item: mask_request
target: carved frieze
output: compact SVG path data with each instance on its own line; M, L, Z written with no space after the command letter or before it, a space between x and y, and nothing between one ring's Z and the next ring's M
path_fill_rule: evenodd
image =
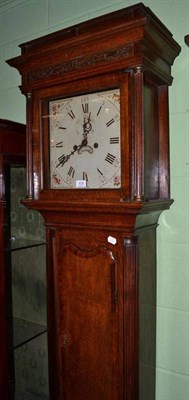
M35 71L31 71L28 76L29 82L33 82L37 80L47 79L53 76L57 76L65 73L70 72L84 68L91 67L99 64L106 63L117 60L127 58L132 55L133 51L133 45L129 45L125 46L122 46L118 48L114 49L110 49L110 50L88 55L80 56L69 61L65 61L60 64L55 65Z

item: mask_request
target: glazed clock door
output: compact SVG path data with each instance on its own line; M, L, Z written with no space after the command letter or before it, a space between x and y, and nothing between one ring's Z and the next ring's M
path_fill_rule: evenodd
M115 89L94 93L87 93L84 95L53 100L49 102L48 113L50 120L50 172L51 189L82 188L120 188L121 184L120 143L120 89Z
M56 328L58 339L57 355L59 368L59 387L60 389L59 398L67 400L97 400L101 399L112 400L118 400L118 324L117 295L117 263L111 251L102 246L95 247L89 250L78 247L74 242L63 242L60 236L55 247L58 250L55 256L55 283L56 293L55 297L56 321ZM85 238L87 241L87 234Z

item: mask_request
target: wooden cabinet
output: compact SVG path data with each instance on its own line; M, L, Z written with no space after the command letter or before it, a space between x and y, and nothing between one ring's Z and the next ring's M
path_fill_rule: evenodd
M47 279L50 398L56 400L127 400L155 400L156 270L156 230L160 214L171 206L169 182L169 126L168 87L172 84L171 67L180 49L169 31L150 10L141 3L20 45L22 54L7 63L18 69L22 77L22 92L27 96L27 125L28 197L24 204L42 213L47 231L48 274Z
M44 400L48 395L48 362L46 347L46 304L45 282L46 278L45 263L45 240L41 217L38 213L27 210L20 202L26 195L26 142L25 125L5 120L0 120L1 178L1 199L0 203L1 211L1 234L0 238L1 252L0 285L0 349L1 353L0 368L0 397L5 400L38 399L43 395Z
M25 125L5 120L0 119L0 167L1 171L0 192L0 245L1 257L0 280L0 333L1 337L0 344L0 398L12 399L14 388L13 351L13 331L12 312L11 267L11 262L10 253L5 251L6 248L10 247L10 239L11 235L10 228L10 195L7 189L10 184L10 165L25 165L26 151L26 146Z

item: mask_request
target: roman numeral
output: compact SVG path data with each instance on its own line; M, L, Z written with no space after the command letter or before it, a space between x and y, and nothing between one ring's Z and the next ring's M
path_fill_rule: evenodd
M115 119L113 117L111 120L106 123L107 128L108 127L114 123L115 121Z
M68 115L72 118L70 119L75 119L75 115L73 111L74 110L70 110L68 113Z
M96 115L98 116L100 113L102 109L102 106L100 106Z
M89 113L89 104L87 103L82 103L82 108L84 113Z
M102 177L103 175L103 174L98 167L97 170Z
M60 148L63 147L63 141L62 141L58 143L56 143L56 148Z
M56 166L57 167L62 166L63 167L66 162L67 162L69 158L68 154L66 157L64 154L62 155L58 158L58 162Z
M109 153L108 153L105 159L105 161L106 161L111 164L113 164L114 160L115 162L116 157Z
M118 144L119 142L119 137L114 137L110 138L110 144Z
M68 171L68 175L73 178L75 173L75 169L71 166Z
M83 180L87 182L88 182L88 176L86 172L83 172Z
M59 126L59 129L66 130L66 127Z

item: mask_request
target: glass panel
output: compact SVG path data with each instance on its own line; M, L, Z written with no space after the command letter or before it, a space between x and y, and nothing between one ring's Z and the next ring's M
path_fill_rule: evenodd
M10 176L11 239L7 248L7 257L10 253L12 282L12 303L13 325L14 368L15 400L24 400L28 399L33 400L46 400L49 398L48 389L48 363L46 309L46 259L45 232L42 216L36 211L27 209L20 201L26 197L26 173L25 168L19 167L11 167Z
M26 248L30 248L32 247L45 245L45 242L37 240L29 239L21 239L17 238L17 240L15 237L11 237L10 243L10 247L5 250L8 251L15 251L20 250Z
M46 332L46 328L45 326L34 323L27 320L22 319L18 318L14 318L13 320L14 336L14 349L15 349L25 344L34 338L35 338Z
M48 400L49 397L48 392L48 371L46 367L48 363L47 350L47 335L45 332L44 334L27 343L15 350L15 375L16 387L15 400Z
M48 110L43 110L44 113L42 117L47 129L47 115L49 118L49 135L50 147L49 152L50 174L50 188L53 189L88 189L117 189L121 188L120 120L120 89L105 90L76 96L50 100ZM71 130L72 135L68 135Z

